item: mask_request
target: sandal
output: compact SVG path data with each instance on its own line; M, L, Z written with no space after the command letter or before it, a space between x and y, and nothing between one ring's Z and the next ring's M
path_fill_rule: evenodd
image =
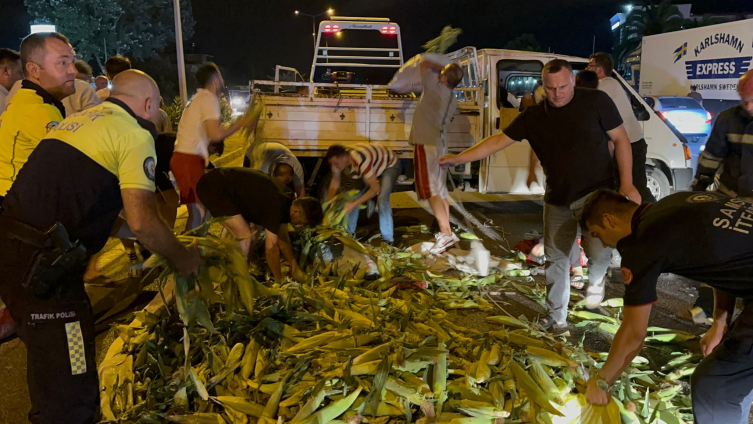
M581 290L585 288L585 284L584 276L582 275L576 275L572 277L570 282L571 288L577 290Z
M539 325L545 330L551 333L556 335L561 334L567 331L568 327L568 323L562 323L556 322L551 316L547 316L539 320Z

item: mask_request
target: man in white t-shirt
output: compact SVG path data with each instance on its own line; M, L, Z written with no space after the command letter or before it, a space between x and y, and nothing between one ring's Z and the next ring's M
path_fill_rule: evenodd
M204 223L206 211L196 193L196 185L204 173L208 161L210 143L219 143L242 128L252 131L258 121L246 114L228 127L222 127L219 100L218 96L224 88L224 80L216 64L209 62L202 65L195 74L200 87L187 105L178 124L175 152L171 158L170 166L179 189L181 202L188 206L188 218L185 230L193 229Z
M23 74L20 53L3 47L0 51L0 113L1 115L7 107L7 102L6 100L13 85L23 79Z
M633 160L633 185L639 192L644 202L652 202L656 201L647 186L646 166L647 145L645 141L642 128L634 113L627 93L620 82L610 76L613 70L613 59L608 53L598 52L590 56L590 60L587 69L596 73L599 79L598 89L608 94L617 107L631 144Z
M102 100L97 97L95 89L90 83L92 70L90 66L83 60L77 60L74 64L77 70L75 84L76 92L62 100L66 112L66 116L85 110L102 103Z

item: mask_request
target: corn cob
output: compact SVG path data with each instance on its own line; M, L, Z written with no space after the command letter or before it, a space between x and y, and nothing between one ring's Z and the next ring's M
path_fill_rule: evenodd
M528 397L535 403L540 406L545 410L553 415L562 416L562 414L555 408L551 404L547 397L529 375L515 361L511 361L509 366L517 381L520 386L525 392Z
M578 364L554 352L544 349L532 346L526 347L526 352L530 358L542 364L559 367L574 367Z

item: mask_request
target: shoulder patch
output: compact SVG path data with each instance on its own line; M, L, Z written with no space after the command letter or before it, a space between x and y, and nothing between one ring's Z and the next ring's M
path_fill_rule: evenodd
M702 193L695 194L686 198L686 203L712 203L724 199L725 196L716 193L710 192L704 192Z
M46 128L47 132L48 132L56 128L59 124L59 122L57 121L50 121L50 122L46 124Z
M155 181L156 173L156 163L154 158L152 157L147 157L143 163L143 167L145 174L149 180L154 181Z
M633 274L631 270L625 267L621 267L621 273L623 280L623 284L627 285L631 284L633 280Z

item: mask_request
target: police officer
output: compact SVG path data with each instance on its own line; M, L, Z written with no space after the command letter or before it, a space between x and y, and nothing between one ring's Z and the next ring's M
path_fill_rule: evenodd
M29 419L34 423L92 423L98 400L98 383L95 359L95 335L90 303L84 290L83 277L88 256L104 246L119 212L124 208L129 227L145 247L172 260L181 274L195 273L202 262L197 248L182 246L158 215L155 202L155 163L154 126L149 120L155 116L159 103L159 90L152 79L140 71L129 70L115 78L110 98L102 104L64 120L40 142L6 196L0 219L0 294L19 327L19 336L27 347L28 377L32 408Z
M721 113L716 120L711 134L699 159L696 175L692 185L692 191L704 191L714 182L714 178L721 167L723 167L718 180L719 184L718 191L732 197L753 198L753 70L749 70L740 79L738 83L738 92L741 98L740 104Z
M48 132L62 121L65 115L65 110L61 100L75 92L75 78L77 71L74 65L75 54L67 38L61 34L53 32L31 34L22 41L20 54L25 77L18 92L10 98L0 126L0 203L31 153Z
M692 184L692 191L705 191L714 181L718 173L718 186L717 191L731 197L740 197L748 201L753 200L753 70L749 70L740 79L738 83L738 92L741 98L740 104L723 112L718 116L706 145L699 158L696 175ZM712 291L703 285L699 290L699 295L692 310L691 315L699 314L701 309L708 315L711 311L713 303Z
M751 351L753 335L753 287L750 280L753 275L753 204L716 193L676 193L652 204L638 205L616 192L601 190L589 196L583 209L582 224L593 237L597 237L606 245L617 248L622 256L621 271L625 286L623 319L604 365L589 381L586 393L588 401L595 404L606 404L611 398L611 387L643 347L652 306L658 300L657 279L661 273L673 273L693 280L704 281L715 289L714 324L701 340L701 351L705 358L697 367L691 378L692 403L696 424L719 423L747 423L753 397L753 357ZM742 313L732 322L736 297L742 298L744 306Z

